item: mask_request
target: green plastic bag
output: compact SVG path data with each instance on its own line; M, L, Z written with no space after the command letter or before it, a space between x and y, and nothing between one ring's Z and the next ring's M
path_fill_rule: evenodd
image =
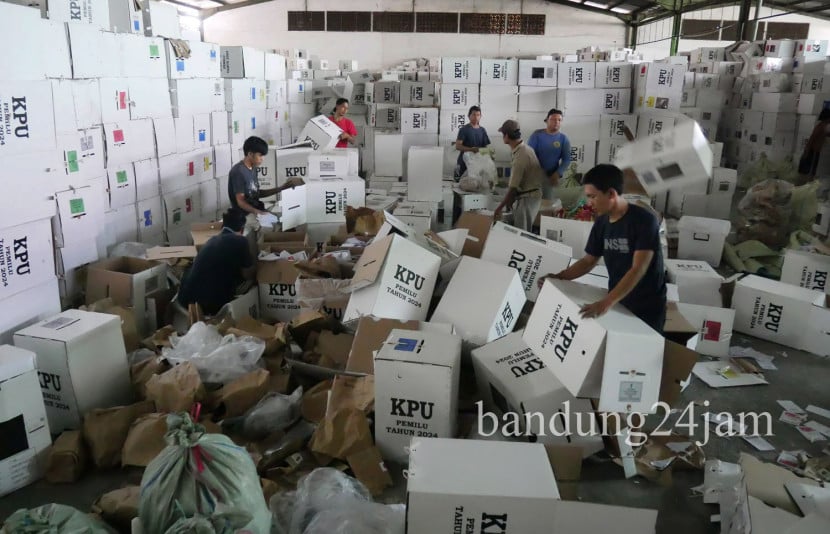
M818 211L818 204L817 193L819 185L819 181L813 181L807 184L793 188L790 204L792 209L792 215L790 223L790 231L796 231L801 230L810 231L815 220L816 215Z
M224 507L219 505L212 516L208 517L199 515L192 517L184 517L173 524L164 534L232 534L251 521L251 514L239 512L223 512Z
M233 529L227 532L262 534L270 532L271 517L264 498L255 466L245 449L237 446L225 435L206 433L203 426L195 423L187 413L168 415L168 431L164 437L168 445L147 467L142 478L139 508L139 514L144 530L149 533L164 533L185 517L247 514L252 520L240 529Z
M1 530L2 534L115 534L115 531L100 521L79 511L72 507L59 504L48 504L32 509L20 509L8 517Z

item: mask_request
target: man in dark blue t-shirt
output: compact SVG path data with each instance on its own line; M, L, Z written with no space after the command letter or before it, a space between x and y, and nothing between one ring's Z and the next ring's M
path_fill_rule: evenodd
M659 236L659 225L655 216L645 208L630 203L622 197L623 181L623 172L614 165L602 164L595 167L584 176L583 183L586 196L598 215L585 248L585 256L568 268L550 277L566 280L573 280L586 274L603 258L609 274L609 293L603 300L583 306L582 317L599 317L614 305L620 303L662 335L666 313L666 293L665 272Z
M221 232L209 239L199 251L190 270L183 279L177 299L183 306L198 303L205 314L214 315L227 303L234 299L237 287L246 279L253 279L255 272L255 266L249 249L248 240L241 235L245 225L245 215L235 210L229 210L223 216L223 227Z
M456 142L456 149L460 152L457 162L456 178L461 177L466 171L466 165L463 160L463 153L470 152L478 153L480 148L484 148L492 144L485 129L480 125L481 113L480 107L474 105L469 109L468 116L469 122L459 129Z

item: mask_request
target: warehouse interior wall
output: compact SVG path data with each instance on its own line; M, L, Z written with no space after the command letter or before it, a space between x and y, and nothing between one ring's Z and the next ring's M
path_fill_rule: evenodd
M642 53L645 60L651 61L663 58L669 55L673 21L670 17L651 24L644 25L638 29L637 42L637 51ZM762 7L759 13L759 20L769 22L804 23L810 24L808 38L830 40L830 21L801 15L785 13L784 11ZM684 14L683 19L736 21L739 17L739 5L700 10ZM679 39L678 52L690 51L702 47L722 47L728 45L732 41L689 39ZM750 9L750 20L755 18L755 8ZM766 36L758 34L757 39L762 39Z
M619 19L537 0L456 0L449 2L442 0L378 0L347 3L337 0L277 0L267 3L225 11L204 20L204 36L206 41L227 45L247 45L264 49L306 48L310 53L329 60L357 59L361 68L378 69L417 57L464 56L499 57L533 56L558 52L573 52L586 46L621 47L625 45L625 26ZM355 32L287 32L287 11L341 11L345 10L372 11L417 11L546 14L545 36Z

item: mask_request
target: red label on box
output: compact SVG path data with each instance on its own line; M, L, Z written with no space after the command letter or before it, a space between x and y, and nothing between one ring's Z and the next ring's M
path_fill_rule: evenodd
M194 164L192 161L188 163L188 176L193 176L195 173L194 168Z
M192 200L191 198L187 198L186 201L186 212L189 213L192 211Z
M125 140L125 138L123 130L115 130L112 132L113 138L113 142L116 143L123 143Z
M703 330L703 339L706 341L714 341L716 342L720 340L721 323L713 321L704 321Z
M123 110L127 108L126 96L126 92L122 91L118 92L118 109Z

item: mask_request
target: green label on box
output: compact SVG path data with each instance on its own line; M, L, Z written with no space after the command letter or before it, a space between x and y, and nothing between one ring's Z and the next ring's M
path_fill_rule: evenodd
M179 209L174 210L173 219L174 224L182 222L181 221L182 217L181 210Z
M77 199L71 199L69 204L70 206L70 212L72 216L85 213L84 200L81 198Z
M159 46L155 44L150 44L152 45L149 45L150 52L150 56L153 57L160 57Z
M118 184L122 184L127 183L128 180L126 171L121 170L123 171L118 171L116 175L116 179Z
M78 162L77 151L68 151L66 154L66 159L68 171L71 173L79 172L79 166Z
M239 123L238 121L234 121L233 123L234 133L238 134L239 132Z

